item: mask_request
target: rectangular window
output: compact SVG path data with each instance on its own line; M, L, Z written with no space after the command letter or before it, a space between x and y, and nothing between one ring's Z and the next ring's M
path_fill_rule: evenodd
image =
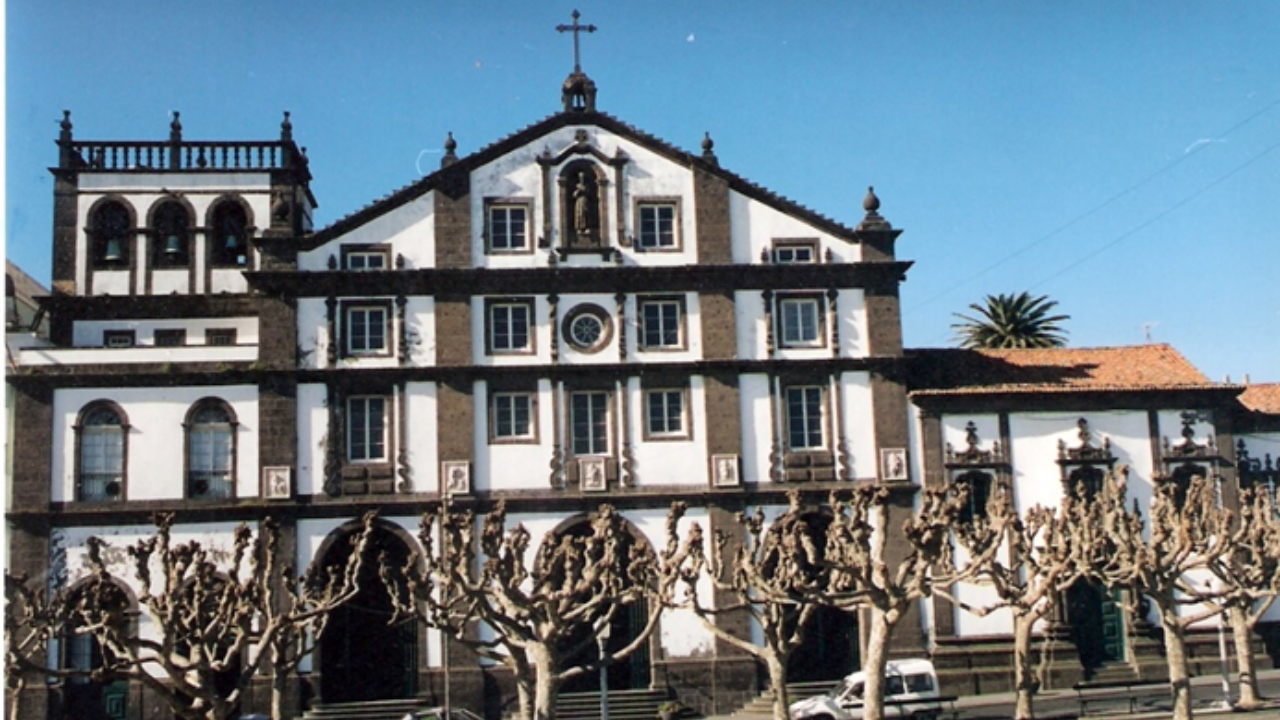
M489 250L493 252L521 252L530 250L528 226L528 204L493 203L488 206L487 215Z
M119 425L111 426L88 426L81 431L79 452L78 499L84 501L119 500L123 498L124 462L124 430Z
M103 332L103 343L106 348L126 348L135 346L136 335L134 330L107 330Z
M488 304L488 331L489 349L492 354L513 353L525 353L532 352L531 322L532 318L532 304L527 301L493 301Z
M672 250L678 247L676 232L677 207L675 202L642 202L637 205L638 223L638 231L637 250Z
M185 329L157 329L154 333L154 344L158 347L175 347L185 345L186 341L186 333Z
M779 335L782 347L818 347L823 345L821 309L820 299L813 297L790 297L779 299L778 304Z
M825 447L823 423L823 389L818 386L786 388L786 406L788 449L793 451L821 449Z
M387 258L386 253L379 251L355 251L346 254L346 267L348 270L361 271L374 271L387 269Z
M349 462L378 462L387 460L387 401L385 397L377 396L359 396L349 398L347 402L347 458Z
M773 251L774 262L778 264L800 264L815 263L817 259L817 248L815 243L807 242L782 242L775 244Z
M602 455L608 453L608 392L579 392L571 394L571 424L572 448L575 456Z
M496 393L492 395L491 410L491 426L492 436L495 441L510 441L529 440L534 438L534 404L533 395L526 393Z
M683 336L682 327L683 321L682 302L678 299L646 299L640 301L640 345L642 349L669 349L683 347Z
M386 305L350 305L344 307L346 350L349 355L378 354L387 352L389 309Z
M664 389L662 390L649 390L645 393L646 427L647 435L654 437L683 437L687 436L684 408L684 391L677 389Z
M236 329L232 328L210 328L205 331L205 339L206 345L213 346L231 346L236 344Z

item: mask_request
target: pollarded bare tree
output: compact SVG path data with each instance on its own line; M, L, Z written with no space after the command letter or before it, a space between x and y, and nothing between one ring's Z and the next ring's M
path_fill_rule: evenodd
M296 579L279 545L279 526L267 519L256 536L245 524L236 529L229 561L221 563L216 553L194 541L176 544L171 541L173 515L159 515L155 535L125 548L134 575L140 609L150 621L151 633L140 633L120 597L122 579L114 576L103 556L106 543L95 537L86 543L91 577L74 592L71 614L78 631L90 633L103 648L102 677L133 680L151 689L181 720L222 720L231 716L255 674L265 666L272 672L272 715L283 720L282 703L288 677L324 629L329 613L355 595L373 528L373 514L365 515L363 531L352 538L354 549L346 566L330 568L314 566Z
M1280 515L1268 488L1260 487L1242 492L1239 521L1230 541L1230 550L1212 567L1223 594L1222 602L1232 631L1240 677L1240 696L1237 706L1243 709L1257 708L1261 703L1251 645L1253 630L1259 620L1280 594Z
M1189 627L1220 612L1213 589L1195 583L1190 575L1205 572L1231 550L1232 512L1218 506L1213 486L1196 476L1182 492L1174 482L1157 482L1151 503L1149 527L1134 501L1133 509L1127 509L1127 468L1122 466L1105 478L1092 503L1093 524L1102 530L1091 547L1090 572L1111 587L1130 590L1126 609L1132 614L1139 598L1146 596L1154 604L1162 629L1173 703L1173 720L1189 720L1192 716L1189 675L1184 638Z
M647 546L631 540L622 519L610 505L600 505L585 536L566 533L546 539L529 564L530 533L520 523L507 530L505 504L501 501L483 518L478 547L474 534L476 518L470 510L443 509L423 516L418 537L424 552L412 554L404 568L382 567L382 574L399 616L415 616L440 629L480 655L511 668L516 681L520 715L527 720L554 720L558 688L566 681L628 657L650 637L663 605L651 602L646 627L631 641L597 659L583 653L596 643L594 630L607 626L618 612L653 592L655 561ZM487 625L495 635L490 641L476 635L476 623Z
M999 546L998 534L990 535L986 547L975 540L970 556L959 566L953 563L951 535L963 515L968 492L964 484L920 490L917 507L900 528L908 552L893 564L886 560L886 544L897 539L890 527L889 488L883 485L869 485L856 488L846 500L833 492L830 503L836 514L827 531L823 562L830 574L817 597L824 603L848 612L868 611L871 619L863 668L866 675L863 716L867 720L881 720L884 716L884 678L890 634L914 604L931 594L935 586L946 586L970 579L986 566Z
M996 603L979 607L971 606L958 599L947 589L935 587L935 591L946 596L965 610L982 617L1005 607L1011 611L1014 627L1014 659L1016 699L1015 716L1018 720L1028 720L1033 717L1033 698L1040 686L1031 650L1033 632L1037 623L1053 612L1061 592L1086 573L1085 555L1079 551L1089 532L1087 504L1080 493L1068 493L1059 508L1032 507L1020 518L1007 483L1001 483L990 496L985 515L957 526L954 536L957 548L972 556L995 543L1003 545L977 573L972 581L991 587L999 598Z
M664 560L678 578L684 588L670 598L674 607L689 608L713 635L763 662L769 671L776 720L788 719L787 664L793 652L802 645L809 621L822 604L817 599L826 576L821 560L824 540L821 529L810 526L803 515L798 491L789 492L789 509L769 524L759 506L753 514L738 513L737 520L745 536L743 544L726 560L726 548L730 539L725 530L717 529L708 555L701 526L693 523L679 552L664 554ZM726 615L747 612L762 630L763 643L758 645L733 634L716 620ZM705 576L731 602L709 606L700 595L698 583ZM672 514L667 525L668 549L679 544L676 528L680 515Z
M17 718L29 675L44 677L88 676L86 670L51 668L42 661L51 639L68 637L75 632L71 609L72 605L66 592L61 590L50 593L43 583L36 584L25 575L16 575L5 571L5 667L6 717Z

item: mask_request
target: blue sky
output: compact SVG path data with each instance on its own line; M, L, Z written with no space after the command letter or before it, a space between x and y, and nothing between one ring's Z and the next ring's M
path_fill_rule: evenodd
M949 345L953 313L991 293L1029 290L1058 300L1075 347L1170 342L1213 379L1280 381L1280 16L1280 2L665 2L356 2L7 0L7 253L38 279L47 282L50 264L51 176L60 111L70 109L79 139L163 139L173 110L180 110L187 139L270 139L277 136L281 110L291 110L296 139L309 150L322 226L437 168L444 135L451 130L465 155L559 110L559 84L572 66L572 42L552 29L576 8L600 30L582 41L584 70L599 84L599 109L691 151L709 130L722 166L848 225L858 222L866 186L875 185L885 217L902 229L898 256L916 261L902 292L906 344L916 347Z

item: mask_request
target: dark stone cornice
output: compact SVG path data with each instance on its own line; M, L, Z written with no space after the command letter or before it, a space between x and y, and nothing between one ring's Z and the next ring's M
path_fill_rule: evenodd
M751 290L805 288L849 288L903 282L911 261L874 263L840 263L805 265L698 265L670 267L607 266L594 268L553 267L520 269L440 269L373 272L339 271L308 272L270 271L245 273L253 289L270 294L297 297L400 295L505 295L535 293L591 292L628 293L715 290Z

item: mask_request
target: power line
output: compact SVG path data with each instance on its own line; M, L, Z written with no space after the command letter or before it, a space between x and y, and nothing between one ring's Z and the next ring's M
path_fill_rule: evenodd
M1207 145L1201 145L1183 154L1119 192L1046 234L1024 245L982 269L946 287L941 291L910 307L903 314L908 314L948 295L953 291L988 273L1094 215L1148 183L1170 171L1202 150ZM1279 105L1280 99L1277 99L1218 134L1216 138L1224 138ZM1219 182L1234 174L1234 171L1214 182ZM1271 151L1272 147L1253 159L1256 159ZM1178 205L1169 210L1177 209ZM1213 184L1203 189L1209 189Z

